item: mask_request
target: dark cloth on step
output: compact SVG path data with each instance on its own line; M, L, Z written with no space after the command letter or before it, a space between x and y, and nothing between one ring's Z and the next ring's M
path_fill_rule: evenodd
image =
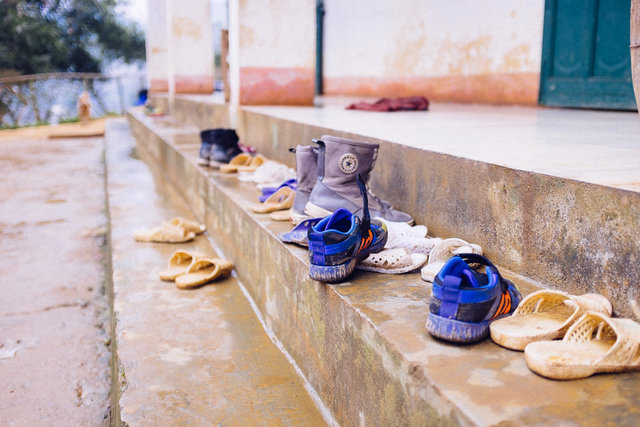
M413 96L411 97L387 98L382 98L373 103L364 102L360 102L349 105L347 109L384 112L393 111L421 111L428 110L429 104L428 99L422 96Z

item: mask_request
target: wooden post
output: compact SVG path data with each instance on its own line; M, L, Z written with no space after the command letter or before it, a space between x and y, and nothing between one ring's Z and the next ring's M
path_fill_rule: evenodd
M228 103L230 99L229 71L228 55L229 49L229 34L228 29L222 29L221 32L221 52L220 63L222 78L224 89L224 98L226 103Z

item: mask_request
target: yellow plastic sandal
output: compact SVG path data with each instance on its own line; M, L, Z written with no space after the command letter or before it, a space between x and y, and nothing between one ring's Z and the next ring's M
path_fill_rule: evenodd
M143 242L168 243L182 243L187 242L195 238L195 233L190 231L188 232L182 227L175 226L164 221L161 225L145 231L138 231L133 234L136 241Z
M251 162L252 158L253 157L246 153L240 153L231 159L229 163L220 165L220 172L225 173L234 173L238 171L238 166L248 166Z
M190 265L185 274L177 276L175 280L176 286L180 289L193 289L218 279L222 279L229 276L233 268L233 263L224 259L204 257L198 259Z
M240 172L253 172L257 170L257 168L267 161L267 160L263 155L259 154L257 154L257 155L253 157L248 165L240 165L237 167L237 171Z
M167 268L159 272L160 279L166 281L174 281L176 277L185 273L193 262L199 257L203 257L203 255L191 253L184 250L177 250L170 257Z
M206 226L199 223L195 221L188 220L182 217L175 217L169 221L169 224L184 228L188 232L192 232L198 235L204 233L206 230Z
M276 211L285 210L291 208L293 204L293 200L295 195L295 191L289 187L282 187L270 196L262 203L253 206L252 210L257 213L268 213Z

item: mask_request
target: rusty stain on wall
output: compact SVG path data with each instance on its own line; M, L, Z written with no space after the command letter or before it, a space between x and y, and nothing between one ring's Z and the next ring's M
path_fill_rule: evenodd
M404 76L386 77L328 77L323 80L326 95L343 95L384 97L423 95L433 101L497 104L537 105L539 85L539 73L501 73L499 74L471 75L458 75L434 77L408 77Z
M313 105L315 76L313 68L267 67L240 67L240 104L245 105Z
M189 37L195 39L201 39L201 34L202 32L200 27L197 23L190 19L186 17L180 17L178 18L174 18L172 22L172 31L175 36L184 37Z

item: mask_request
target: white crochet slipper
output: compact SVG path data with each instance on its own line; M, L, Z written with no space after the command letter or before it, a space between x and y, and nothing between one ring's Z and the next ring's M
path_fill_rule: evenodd
M584 378L588 377L596 373L611 372L624 372L640 370L640 323L627 319L611 318L603 314L594 312L588 312L579 319L568 330L562 341L542 341L534 342L526 346L524 351L526 363L531 370L545 377L562 380Z
M272 160L268 160L261 164L254 172L239 172L238 179L242 181L257 183L259 190L263 187L277 187L284 182L288 180L296 177L295 171L283 164Z
M427 260L427 256L419 253L410 253L406 248L397 248L393 249L385 249L380 252L372 254L356 265L356 269L387 274L400 274L409 272L417 269L424 265Z
M426 237L428 231L427 227L423 225L419 225L411 226L404 222L395 222L387 220L381 217L375 217L374 219L381 221L386 225L388 233L388 239L391 238L392 239L398 237L413 237L422 238Z
M481 246L474 244L470 244L462 239L454 238L449 238L441 241L432 249L429 255L429 262L421 269L421 278L425 281L432 282L435 277L447 261L452 257L458 254L465 253L473 253L481 255L483 252Z
M422 225L411 226L406 223L400 222L394 222L386 220L380 217L376 218L386 224L388 233L388 238L384 249L405 248L411 253L420 253L428 256L434 246L443 239L426 237L428 231L426 226Z

